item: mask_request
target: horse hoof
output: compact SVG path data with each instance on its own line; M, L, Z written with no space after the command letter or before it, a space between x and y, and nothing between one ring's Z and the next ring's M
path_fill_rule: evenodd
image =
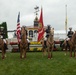
M65 55L66 57L66 52Z
M50 59L52 58L47 58Z
M74 56L75 57L76 59L76 56Z
M20 55L20 59L22 59L22 57Z
M51 58L51 55L48 55L48 58Z
M71 55L70 57L72 57Z
M6 55L5 56L6 58Z
M26 58L26 56L23 57Z
M20 59L22 59L21 57Z
M4 57L1 58L4 60Z

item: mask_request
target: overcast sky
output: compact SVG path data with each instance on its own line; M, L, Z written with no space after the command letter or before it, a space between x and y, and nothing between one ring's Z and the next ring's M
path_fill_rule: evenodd
M66 13L65 8L66 3L67 5L67 13L68 23L68 27L73 27L74 31L76 28L76 0L0 0L0 24L3 22L7 22L8 30L12 30L16 29L17 23L17 18L19 10L20 12L20 20L21 26L24 25L28 26L33 25L34 17L35 19L35 15L34 11L35 12L34 8L36 5L39 6L39 10L42 10L41 9L41 5L43 8L43 18L44 24L45 26L49 24L53 27L56 29L54 30L64 30L65 28L65 11ZM38 13L38 19L40 15L40 11Z

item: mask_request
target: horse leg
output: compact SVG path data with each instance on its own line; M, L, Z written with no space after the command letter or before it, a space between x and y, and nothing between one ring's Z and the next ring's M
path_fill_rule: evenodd
M24 49L24 58L26 58L26 49Z
M44 47L42 45L42 56L44 56Z
M76 57L76 44L75 46L75 59Z
M75 47L74 49L74 58L75 56Z
M42 51L44 57L44 49L42 45Z
M46 56L46 48L42 48L43 56Z
M48 59L51 59L50 48L49 46L48 49Z
M26 53L28 49L28 45L27 44L24 50L25 50L24 53L25 51L24 55L24 58L26 58Z
M52 58L52 50L51 48L50 58Z
M72 46L70 49L70 57L72 57Z
M22 59L24 56L24 51L23 53L24 49L22 49Z
M65 49L65 54L66 56L69 46L69 44L67 40L64 45Z
M74 56L76 59L76 49L75 52L75 56Z
M4 49L4 57L6 57L6 49Z
M53 53L52 55L53 50L53 46L52 45L51 52L51 58L53 57Z
M4 48L2 48L2 59L4 59Z
M74 51L74 56L76 59L76 46L75 44Z
M20 57L22 60L22 49L20 47Z
M67 46L65 46L65 57L67 53Z
M44 50L44 56L46 56L46 47Z

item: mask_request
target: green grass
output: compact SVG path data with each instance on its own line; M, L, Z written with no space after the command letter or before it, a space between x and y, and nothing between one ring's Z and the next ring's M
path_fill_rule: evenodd
M45 56L43 57L41 52L29 52L27 53L27 57L26 59L22 59L18 58L20 57L20 54L18 53L7 53L7 56L3 61L0 57L0 75L75 75L76 73L76 60L73 56L71 59L68 51L68 54L65 56L63 51L60 52L56 51L54 52L53 53L53 58L49 60L48 58L47 60L47 56ZM1 56L1 52L0 54Z

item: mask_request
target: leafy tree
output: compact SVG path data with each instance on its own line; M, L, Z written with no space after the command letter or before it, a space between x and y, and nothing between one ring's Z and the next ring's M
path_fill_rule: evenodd
M4 23L0 24L0 27L4 27L5 37L8 38L7 27L7 23L6 22L2 22Z

